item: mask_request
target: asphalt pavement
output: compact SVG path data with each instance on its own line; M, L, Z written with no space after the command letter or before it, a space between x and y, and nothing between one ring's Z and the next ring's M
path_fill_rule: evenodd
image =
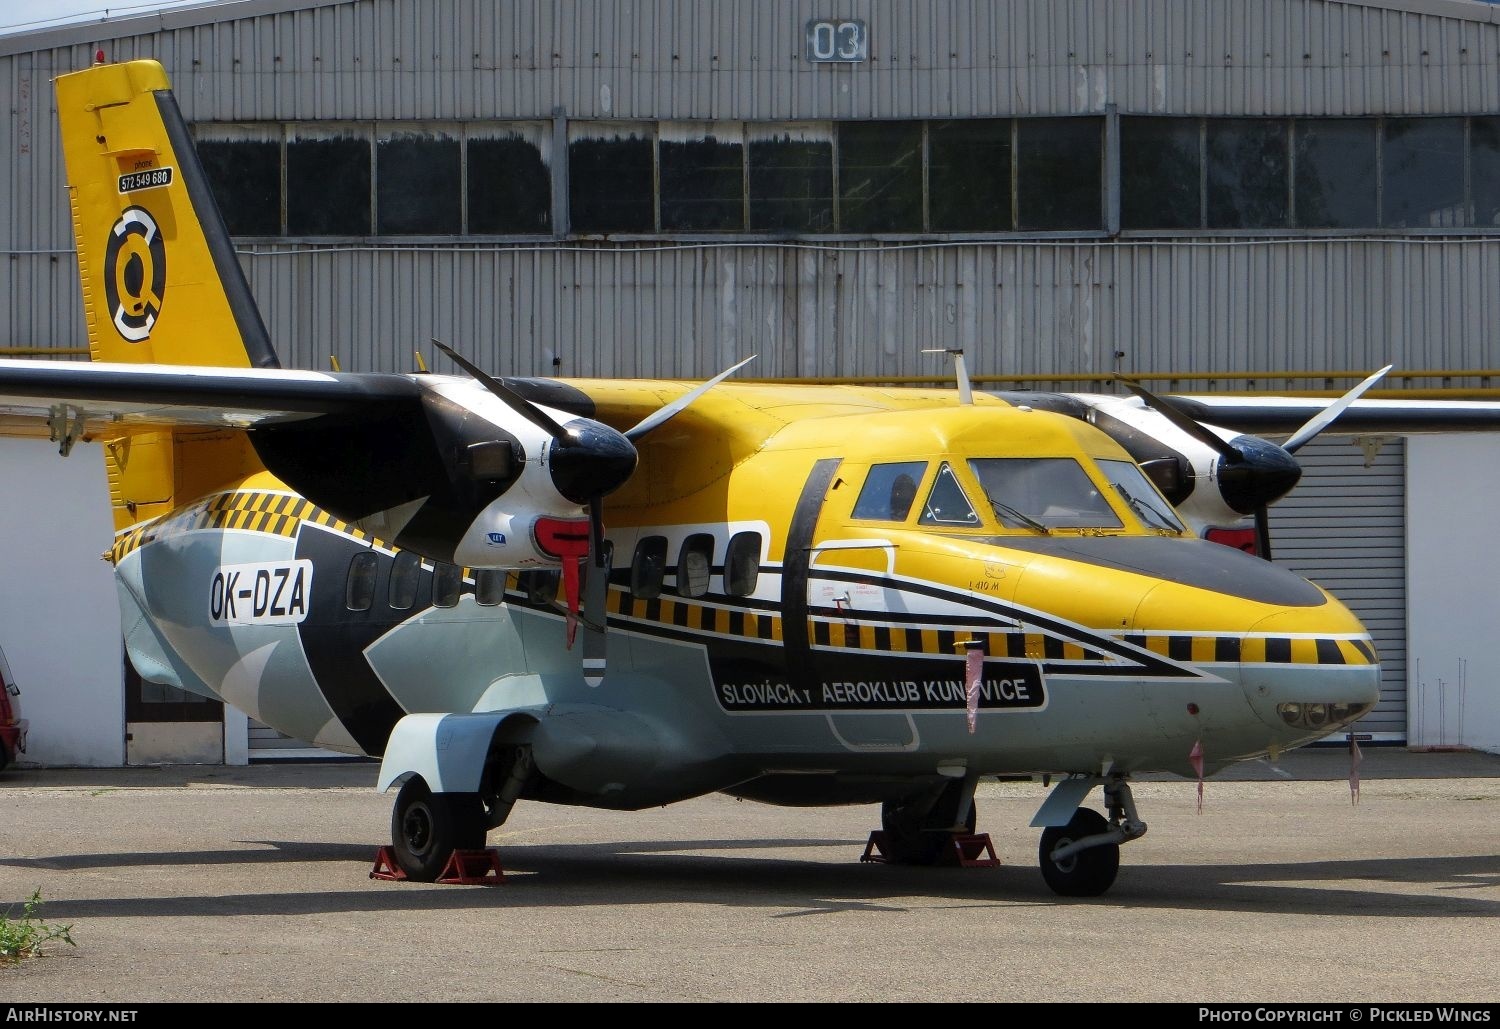
M980 829L991 833L1000 867L917 869L860 862L876 808L780 809L714 795L663 809L622 813L524 803L492 837L506 880L493 887L392 883L369 878L377 846L387 841L391 797L374 793L374 763L96 769L21 769L0 773L0 910L18 918L22 901L39 889L43 921L68 926L76 946L54 943L39 957L0 968L0 1002L302 1001L679 1002L1125 1001L1493 1003L1500 1000L1500 757L1475 753L1418 753L1366 746L1357 806L1348 785L1349 755L1341 750L1299 750L1207 781L1200 812L1195 782L1163 778L1140 782L1134 791L1149 834L1123 848L1120 879L1102 899L1062 900L1045 888L1036 866L1037 832L1026 825L1045 793L1041 783L984 783L979 793Z

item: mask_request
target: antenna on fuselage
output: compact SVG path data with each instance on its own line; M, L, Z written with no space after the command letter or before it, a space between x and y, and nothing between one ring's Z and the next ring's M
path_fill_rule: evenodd
M922 353L943 353L951 355L954 359L955 371L961 404L969 405L973 403L973 396L972 389L964 358L964 352L962 348L936 348L934 349L924 349Z

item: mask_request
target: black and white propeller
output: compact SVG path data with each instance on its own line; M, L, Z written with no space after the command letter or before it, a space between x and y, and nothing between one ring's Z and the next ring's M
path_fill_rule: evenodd
M623 433L591 418L576 417L562 423L498 379L491 376L444 343L434 338L432 342L495 397L550 436L549 450L542 456L558 495L587 509L587 536L581 539L562 528L553 534L548 548L561 555L564 590L568 608L568 646L572 645L579 613L579 563L586 555L590 572L582 617L590 633L585 644L585 672L592 685L602 680L604 664L603 631L606 619L607 574L602 507L603 499L626 483L639 461L635 444L688 407L703 394L754 359L754 355L734 365L657 410Z
M1253 435L1241 435L1226 439L1193 418L1166 398L1153 394L1132 380L1120 379L1124 386L1181 431L1216 451L1219 455L1215 477L1225 504L1239 513L1254 516L1258 555L1271 559L1268 509L1271 504L1288 494L1300 480L1302 468L1293 455L1333 423L1353 403L1392 369L1393 365L1388 365L1368 377L1311 418L1280 445Z

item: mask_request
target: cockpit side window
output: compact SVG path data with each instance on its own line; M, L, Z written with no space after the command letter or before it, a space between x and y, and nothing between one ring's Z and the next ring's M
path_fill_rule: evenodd
M900 462L872 465L853 509L852 518L888 521L906 521L916 496L917 488L925 473L926 462Z
M1186 531L1184 526L1173 511L1170 505L1139 466L1133 462L1116 460L1100 460L1098 464L1113 487L1126 502L1147 528L1181 532Z
M919 523L923 525L954 526L977 526L980 520L949 465L945 461L939 469L934 484L927 497Z

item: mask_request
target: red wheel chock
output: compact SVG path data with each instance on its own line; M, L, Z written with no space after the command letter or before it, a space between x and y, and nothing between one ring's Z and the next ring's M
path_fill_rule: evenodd
M435 881L440 884L459 885L498 885L506 881L498 852L495 848L473 850L456 850L452 852L442 872ZM396 861L390 847L383 846L378 849L374 865L368 876L372 879L391 881L408 881L408 877Z
M940 849L938 859L934 864L964 867L998 867L1000 863L988 833L973 834L953 833L949 835L949 845ZM871 833L860 862L886 863L892 861L887 852L887 837L885 832L877 830Z

